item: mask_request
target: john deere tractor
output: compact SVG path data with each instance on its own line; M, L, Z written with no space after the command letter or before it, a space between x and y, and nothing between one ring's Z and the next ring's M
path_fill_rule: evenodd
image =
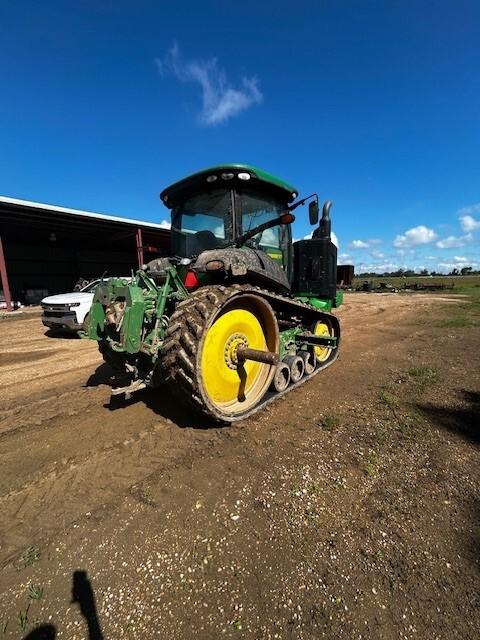
M289 184L259 169L247 165L227 164L200 171L169 186L160 195L162 201L171 211L171 257L157 258L138 271L130 280L112 278L97 287L86 336L97 341L103 357L117 372L117 386L112 393L129 393L147 387L161 387L157 392L172 394L198 412L220 421L231 422L244 418L328 367L337 357L340 339L340 325L330 310L341 303L341 295L336 292L336 247L331 241L330 202L325 203L319 226L314 230L312 238L292 243L291 224L294 220L293 210L309 201L309 220L315 226L320 215L317 194L298 200L297 190Z

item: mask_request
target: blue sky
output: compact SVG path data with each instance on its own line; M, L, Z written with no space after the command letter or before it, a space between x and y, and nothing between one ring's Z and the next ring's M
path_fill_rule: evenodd
M212 2L97 0L0 3L0 194L160 222L169 215L157 198L161 188L192 171L224 161L255 164L293 183L305 195L314 191L335 202L332 212L342 261L351 261L361 268L381 270L402 266L446 270L467 264L480 266L480 4L476 1L341 1ZM299 238L309 233L306 209L299 209L293 235Z

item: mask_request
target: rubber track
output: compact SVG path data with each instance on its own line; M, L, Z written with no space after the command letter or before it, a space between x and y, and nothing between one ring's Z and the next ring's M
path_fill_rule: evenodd
M338 319L331 314L318 310L297 300L276 294L251 285L234 285L229 287L219 286L204 287L195 292L187 299L178 304L170 319L160 356L160 364L164 380L168 383L173 395L205 416L225 422L232 422L243 419L255 413L274 400L304 383L334 362L338 356L338 348L332 352L332 357L326 363L319 365L311 375L305 376L298 382L288 386L284 392L267 392L261 402L249 411L238 416L224 416L216 415L203 399L199 386L199 378L196 371L197 349L206 328L212 319L231 299L241 294L253 294L266 299L276 313L282 312L291 318L297 311L299 316L309 318L309 323L327 316L336 324L338 333L338 345L340 338Z

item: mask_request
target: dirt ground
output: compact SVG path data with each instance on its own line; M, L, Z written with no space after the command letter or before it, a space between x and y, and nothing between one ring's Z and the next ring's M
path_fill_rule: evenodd
M0 321L0 632L6 638L118 639L123 638L188 639L244 638L261 639L477 639L480 635L480 312L464 298L433 295L348 294L339 314L344 332L340 358L330 369L255 416L228 428L197 422L161 390L110 403L109 369L100 362L95 342L46 335L38 317L29 315Z

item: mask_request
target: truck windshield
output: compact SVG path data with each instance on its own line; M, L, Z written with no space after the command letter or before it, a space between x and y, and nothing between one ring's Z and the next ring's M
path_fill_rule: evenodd
M79 291L86 293L90 293L94 291L97 286L101 281L99 279L90 283Z
M203 251L217 247L233 239L231 196L231 191L217 190L192 196L179 205L173 212L172 219L172 249L175 255L187 257L197 255Z

